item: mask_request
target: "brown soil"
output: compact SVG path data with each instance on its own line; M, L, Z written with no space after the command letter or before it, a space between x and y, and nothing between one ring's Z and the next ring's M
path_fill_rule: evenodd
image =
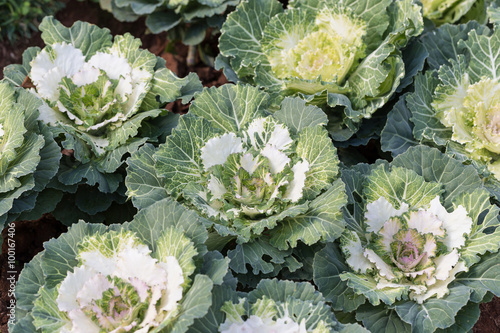
M500 298L495 297L490 303L480 304L480 309L481 313L478 321L473 328L473 333L496 333L500 332Z

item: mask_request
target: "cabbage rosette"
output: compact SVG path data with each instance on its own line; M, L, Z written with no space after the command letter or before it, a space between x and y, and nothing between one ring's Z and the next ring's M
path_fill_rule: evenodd
M240 0L156 0L99 0L101 7L110 12L119 20L128 22L135 21L141 17L146 17L146 25L153 33L158 34L165 31L168 33L169 39L174 40L181 39L184 44L189 45L196 45L202 42L206 35L206 31L209 27L220 28L228 12L234 9L235 6L240 3Z
M310 103L327 109L331 121L328 128L335 140L345 141L357 131L363 118L370 118L373 113L384 105L397 89L406 72L410 75L414 75L412 66L420 67L424 58L413 54L413 59L420 59L405 69L401 50L413 36L419 35L423 28L419 6L410 1L372 0L353 1L319 0L307 0L291 1L286 10L277 0L269 1L243 1L228 17L222 28L222 34L219 41L220 55L216 65L225 68L225 74L230 80L250 83L268 90L275 99L273 103L278 104L286 96L301 96Z
M310 283L296 283L291 281L269 280L264 279L259 282L258 286L245 297L239 297L238 301L226 301L220 309L225 315L225 320L220 324L218 332L223 333L263 332L297 333L360 332L367 332L367 330L356 324L343 325L337 321L330 307L326 303L321 293L317 292Z
M38 113L37 109L41 104L40 100L24 90L15 88L3 80L0 84L0 225L3 229L4 222L10 222L18 218L30 220L31 213L38 208L43 209L36 204L38 200L48 199L45 203L47 210L51 207L50 193L43 191L48 182L57 174L60 157L60 151L50 131L36 120Z
M340 246L332 243L316 254L314 261L314 280L319 289L333 304L334 310L348 312L356 311L355 318L373 332L385 331L390 332L410 331L415 332L432 332L438 329L471 329L479 315L479 303L490 299L492 294L499 295L499 270L496 264L500 245L499 208L491 204L489 192L481 187L481 181L473 166L466 166L433 148L417 146L396 157L391 164L380 161L373 165L359 165L343 171L343 178L352 194L345 211L347 227L340 240Z
M78 22L70 28L63 27L55 18L48 17L41 24L42 37L47 46L42 50L35 48L28 49L24 55L23 65L14 65L6 68L5 73L7 79L21 86L27 75L33 85L32 92L44 100L44 104L39 109L39 120L50 126L61 142L62 147L71 152L73 164L68 161L58 176L59 181L66 185L85 183L91 185L99 184L101 192L113 193L117 190L121 176L113 173L122 165L122 156L135 150L149 138L141 136L140 128L144 121L167 113L159 108L163 105L182 97L184 101L189 100L195 90L202 88L195 74L183 79L179 79L164 67L165 62L148 51L140 49L140 40L134 38L129 34L114 37L114 42L108 29L102 29L87 23Z
M21 273L16 289L17 308L15 325L10 327L10 332L79 332L83 333L104 332L186 332L196 319L204 317L212 303L212 286L222 284L227 273L228 261L217 252L208 252L204 244L208 234L196 215L169 199L165 199L138 213L132 222L122 225L105 226L101 224L89 224L81 222L71 227L67 233L44 244L45 250L34 258Z
M430 33L423 38L424 44L429 52L428 62L432 70L417 76L415 82L415 92L408 94L388 116L388 120L381 137L382 149L391 152L396 155L401 153L410 146L420 143L441 147L461 161L475 165L482 176L487 187L498 197L500 196L500 134L499 130L500 108L498 69L500 64L497 54L500 49L500 30L493 31L472 21L465 25L455 26L445 25L434 33Z
M254 266L254 274L272 272L275 264L285 264L284 258L290 254L299 241L309 245L322 240L333 240L340 236L344 226L340 209L346 201L343 184L338 177L338 161L336 150L323 127L327 120L325 114L316 106L306 106L304 101L297 98L284 99L280 110L271 115L269 111L269 95L254 87L241 85L225 85L219 88L206 89L197 95L187 115L182 116L178 125L167 139L156 151L147 145L129 158L126 182L128 193L136 207L141 208L164 196L172 196L207 219L207 224L221 236L237 239L239 246L229 257L242 256L242 261L234 261L236 271L246 273L246 262ZM272 262L264 262L262 257L271 250ZM246 243L252 250L244 251L241 245Z

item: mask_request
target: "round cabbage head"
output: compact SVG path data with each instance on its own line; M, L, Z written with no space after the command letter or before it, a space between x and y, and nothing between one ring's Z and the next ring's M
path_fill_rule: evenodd
M205 316L211 304L213 284L221 285L226 274L228 261L215 251L208 253L204 244L207 234L196 215L185 210L179 204L166 199L139 212L130 224L109 226L81 222L71 227L67 233L45 244L45 250L26 266L20 276L16 295L19 316L11 329L21 329L27 325L40 332L77 332L81 333L118 332L158 332L163 330L185 332L195 319ZM201 273L202 267L208 274ZM62 247L68 251L59 251Z
M264 260L259 251L272 252L279 257L290 255L290 249L297 246L298 240L311 245L320 240L332 240L340 236L344 226L340 210L346 199L343 185L338 178L338 161L336 150L322 125L327 123L326 115L317 107L305 105L304 101L297 98L288 98L283 101L281 108L272 115L269 111L269 95L255 87L240 85L225 85L218 88L205 89L202 93L197 94L188 114L181 117L179 124L165 142L156 150L146 147L130 158L126 183L129 196L138 208L151 204L153 198L172 196L207 219L207 224L214 233L229 239L236 238L239 244L252 243L257 251L254 260L247 258L250 263L270 273L275 264L258 265ZM246 272L245 264L235 260L236 270ZM155 177L144 177L144 170Z
M328 126L335 140L345 141L358 130L361 118L369 118L376 110L384 105L396 90L405 74L401 50L413 36L420 34L423 25L419 6L409 1L374 1L370 0L354 1L321 0L317 1L303 0L291 1L285 10L278 1L243 1L224 23L219 43L220 53L215 65L225 68L226 75L231 81L249 83L264 88L273 96L273 105L278 105L285 96L298 96L329 111L338 123Z
M356 311L356 318L372 331L376 331L383 325L433 332L438 329L473 326L474 322L463 317L473 309L478 309L480 302L487 301L489 292L496 293L500 290L493 284L479 286L476 281L489 279L498 280L498 270L491 271L491 264L498 259L500 245L499 208L491 204L489 191L484 189L476 169L472 165L465 166L460 162L432 148L425 146L416 146L399 155L390 163L380 161L370 166L361 164L343 171L342 177L352 194L344 212L347 226L338 244L329 244L315 255L313 267L315 282L319 289L332 304L333 308L346 312ZM391 318L383 324L379 323L379 317Z

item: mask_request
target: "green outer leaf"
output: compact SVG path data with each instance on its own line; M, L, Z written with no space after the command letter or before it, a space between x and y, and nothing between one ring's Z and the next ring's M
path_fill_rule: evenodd
M190 114L182 116L179 121L179 125L174 129L164 144L159 147L153 158L156 161L155 168L157 176L161 178L165 178L164 183L166 190L170 193L177 193L190 183L196 183L200 181L204 169L201 160L201 148L205 146L207 140L213 136L216 132L207 120L194 116Z
M145 111L159 108L168 103L181 98L183 103L187 103L193 96L197 92L201 91L203 87L197 75L192 73L183 78L178 78L173 72L166 68L162 68L155 72L151 84L151 88L146 95L140 108L141 111Z
M45 143L43 136L32 133L28 133L22 142L22 146L16 149L14 157L6 167L0 178L0 195L5 195L5 192L13 191L21 185L20 178L28 175L32 177L34 172L40 161L40 157L39 153Z
M467 305L460 309L455 318L455 324L445 329L437 329L436 332L439 333L454 333L471 332L475 323L476 323L480 316L479 304L471 302L470 301Z
M225 283L220 286L214 285L212 292L212 304L208 312L203 318L199 318L194 321L193 325L191 325L188 331L190 333L208 333L206 332L214 333L219 332L219 326L225 319L226 315L220 310L225 302L230 301L234 303L238 302L237 294L234 287Z
M243 67L255 66L261 62L268 60L262 51L261 44L262 33L264 28L272 17L283 11L282 5L277 0L255 0L253 1L242 1L235 11L229 14L221 30L222 34L219 40L219 48L222 55L226 57L234 57L231 61L231 65L238 74Z
M125 181L127 188L127 196L132 199L135 208L141 209L149 206L162 199L167 197L168 193L163 186L163 182L157 177L155 170L155 162L152 155L157 151L152 144L147 144L131 155L131 156L127 161L127 175Z
M412 114L406 105L405 100L406 95L403 95L398 101L394 107L387 116L387 121L385 126L381 133L381 150L391 152L393 157L405 152L408 148L417 144L413 136L413 130L414 126L410 119Z
M497 296L500 296L500 256L498 252L493 254L489 253L483 256L480 262L471 267L468 272L461 273L455 278L454 282L461 285L472 289L471 301L478 303L482 301L487 292L491 292Z
M293 248L297 246L299 239L307 245L311 245L319 241L332 241L338 238L344 230L345 224L343 218L341 208L347 203L347 197L345 193L345 186L341 179L337 179L329 189L311 202L307 212L294 217L289 217L280 222L276 228L272 230L271 244L282 250L286 250L289 246Z
M374 169L367 178L367 182L363 190L364 195L367 203L373 202L382 197L389 201L398 210L404 202L413 208L419 208L428 206L433 199L442 192L441 184L437 182L430 182L416 172L408 168L401 167L397 167L393 165L390 172L383 164Z
M482 35L473 29L469 34L469 38L465 41L459 42L458 45L463 46L468 50L468 55L470 58L467 70L473 82L477 82L483 77L488 77L494 79L498 79L500 72L500 54L498 51L500 48L500 30L495 30L491 36Z
M215 87L207 88L201 93L197 95L195 100L191 106L189 112L210 121L211 125L226 132L238 132L246 128L246 125L256 118L266 115L266 111L269 105L269 95L255 87L247 85L231 85L227 84L217 88Z
M323 126L327 124L328 120L326 115L323 110L313 105L306 105L306 102L300 98L286 97L281 104L281 108L273 114L276 119L287 126L291 133L296 134L308 127Z
M463 45L458 44L458 40L467 40L469 31L474 30L480 31L480 34L489 34L489 28L475 21L471 21L465 24L457 25L446 24L425 34L421 37L423 43L429 54L427 61L431 69L437 70L443 65L450 65L449 59L458 60L458 55L464 54Z
M175 333L182 333L187 331L190 325L192 325L195 319L203 317L208 311L212 303L212 293L213 284L209 277L201 274L197 274L192 285L189 290L184 296L180 304L180 314L173 323L168 324L168 321L161 324L156 328L150 331L152 333L164 332Z
M306 200L310 200L318 196L321 191L329 186L336 177L338 173L338 164L339 162L336 149L332 144L326 130L320 126L304 128L298 135L296 153L302 158L309 162L309 169L306 174L306 178L303 190L303 196Z
M424 75L417 75L415 79L415 92L407 95L406 100L408 108L412 113L412 117L409 119L416 125L413 129L413 133L416 139L420 141L424 139L431 139L439 145L445 144L451 137L451 129L445 127L436 116L435 111L431 105L434 98L433 93L437 86L439 81L433 77L431 72L429 72Z
M144 243L150 247L154 253L158 251L156 241L162 235L162 231L169 227L173 227L183 231L185 236L193 242L198 252L198 255L202 255L207 251L204 243L208 237L207 231L201 222L199 217L192 211L185 208L180 204L168 198L166 198L146 208L139 211L132 221L130 222L129 229L135 232L140 236Z
M444 189L443 197L446 208L450 208L453 198L463 192L472 191L481 186L481 181L474 167L465 165L447 155L443 154L436 149L425 146L416 146L408 149L406 153L397 156L392 163L392 167L403 167L416 172L424 177L427 182L436 182L442 185Z
M468 236L464 247L461 251L461 259L465 260L467 268L481 260L479 256L485 254L487 250L492 253L497 252L500 246L500 227L499 214L500 210L498 206L490 204L490 196L489 192L482 188L478 188L473 192L462 193L453 200L454 207L460 205L464 207L474 223L471 232Z
M200 273L205 275L209 277L213 281L214 285L223 285L225 277L232 275L228 271L228 266L230 261L229 258L225 257L217 251L210 251L205 254L204 258L204 262L202 267Z
M368 304L362 306L356 310L356 319L362 322L364 326L372 332L401 333L412 333L411 325L402 321L399 317L395 310L389 309L383 305L380 305L375 307Z
M296 282L274 279L264 279L259 282L256 289L252 290L248 295L248 300L250 303L254 303L259 299L266 297L276 302L286 302L290 297L304 301L310 301L314 304L317 304L323 301L323 296L320 292L316 291L313 285L307 282Z
M353 290L347 286L346 282L341 280L340 275L341 273L349 270L339 249L337 244L332 243L328 243L325 247L315 255L313 264L314 276L314 282L319 291L323 293L326 299L332 302L332 308L337 311L351 312L355 310L366 301L365 296L355 294Z
M401 302L394 307L396 311L402 320L412 325L412 332L417 333L432 332L439 328L446 328L454 324L456 315L460 309L466 305L469 300L470 294L470 289L464 286L458 286L450 287L450 294L441 299L433 298L428 299L422 305L412 301Z
M275 265L280 265L285 263L287 258L291 253L291 249L284 251L280 251L273 246L267 243L265 239L260 238L250 243L238 244L234 250L229 250L227 256L231 259L229 266L234 272L238 273L247 274L246 264L251 265L253 274L257 275L261 272L265 274L271 273L275 269ZM264 259L264 256L271 258L268 260Z
M32 175L28 175L19 179L20 183L19 186L15 190L4 193L0 193L0 218L5 218L4 220L0 219L0 224L2 224L6 221L7 217L6 213L12 208L14 199L19 197L25 192L31 189L35 186L34 179Z
M51 45L64 42L73 44L76 48L80 49L87 60L99 50L101 50L112 45L112 36L109 29L105 28L100 28L95 25L79 21L75 22L71 28L66 28L58 21L51 16L49 16L44 18L39 27L40 31L42 31L42 38L47 45Z
M44 292L49 292L50 288L56 287L66 276L68 272L73 272L74 267L78 265L78 260L76 259L77 247L81 240L86 236L105 232L107 226L95 224L88 224L82 221L69 228L68 232L62 234L59 238L50 240L44 243L45 251L42 260L42 266L43 272L46 277L46 281L43 287L49 289Z
M34 318L33 323L37 330L43 333L48 333L59 332L62 328L64 326L70 322L69 318L64 313L59 311L57 306L56 299L58 295L57 287L52 288L48 288L47 284L46 284L39 289L39 296L35 302L33 310L31 314Z
M39 253L28 263L24 267L19 276L16 286L15 294L16 298L16 307L29 312L33 309L34 303L38 296L38 291L44 284L45 280L42 269L41 262L41 257L43 253Z
M404 298L407 292L408 287L401 287L385 288L386 290L377 288L377 281L370 276L363 274L358 274L350 272L345 272L338 275L343 281L347 281L347 285L351 288L353 288L355 293L365 296L371 304L376 306L383 302L386 304L390 305Z

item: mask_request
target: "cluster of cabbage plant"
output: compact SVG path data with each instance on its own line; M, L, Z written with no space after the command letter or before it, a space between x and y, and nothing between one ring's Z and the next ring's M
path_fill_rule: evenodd
M206 315L212 302L211 293L213 286L223 284L227 274L228 260L216 252L208 252L204 243L207 238L207 232L196 215L168 198L138 213L132 222L108 227L101 224L90 224L83 222L74 225L63 235L44 244L45 250L36 256L25 268L19 278L16 290L17 303L16 314L16 323L9 328L10 332L157 332L186 332L195 320Z
M499 208L491 204L489 192L481 186L481 181L473 166L466 166L433 148L417 146L396 157L390 164L382 161L371 165L359 165L343 171L342 178L348 184L349 202L345 211L347 227L340 240L340 245L330 244L316 254L314 261L314 280L319 289L332 304L333 309L348 312L355 311L355 318L371 331L381 331L383 326L387 332L404 331L430 332L440 329L471 329L479 315L479 303L499 294L497 268L493 263L498 262L498 250L500 246Z
M29 87L29 91L39 98L42 104L38 109L38 120L49 127L63 150L63 158L56 180L49 186L70 193L71 200L82 212L86 219L105 211L115 202L125 203L123 180L123 156L136 150L147 141L156 140L151 129L146 135L140 132L141 126L154 118L158 128L156 135L165 134L178 117L161 108L167 103L180 98L188 102L194 92L201 89L201 85L195 73L180 79L165 67L165 61L146 50L140 49L141 41L127 34L113 38L108 29L102 29L87 23L78 22L69 29L54 19L47 16L40 26L46 48L30 48L24 53L23 64L8 66L4 72L6 79L15 85ZM66 211L58 216L68 218ZM73 214L73 221L77 221L77 214ZM89 198L88 192L95 193ZM95 219L102 221L101 217Z
M358 129L363 118L370 118L375 111L385 105L398 88L407 71L411 76L411 69L405 69L401 49L405 47L411 37L419 35L424 27L420 7L409 0L399 1L386 0L382 1L367 0L355 1L319 0L303 0L291 1L285 10L277 0L243 2L228 17L222 28L219 46L221 54L218 58L217 65L224 68L229 79L253 84L269 91L275 99L273 103L278 105L285 96L300 96L310 103L327 109L331 122L328 128L335 140L343 141L352 136Z
M229 253L229 258L240 258L231 263L233 269L240 273L247 273L246 264L250 264L255 272L271 273L281 266L301 265L294 259L287 259L299 241L309 245L321 241L332 241L338 237L344 228L340 209L346 201L343 184L338 176L338 161L336 150L323 126L327 121L326 115L316 106L306 106L304 101L297 98L287 98L283 102L280 109L273 114L269 113L270 96L254 87L243 85L225 85L219 88L206 89L197 95L191 106L188 114L181 117L179 124L156 150L151 146L146 146L133 154L128 163L126 183L128 194L137 208L142 208L165 196L172 196L207 219L207 226L227 240L235 237L239 245ZM266 254L272 257L271 263L262 259Z

